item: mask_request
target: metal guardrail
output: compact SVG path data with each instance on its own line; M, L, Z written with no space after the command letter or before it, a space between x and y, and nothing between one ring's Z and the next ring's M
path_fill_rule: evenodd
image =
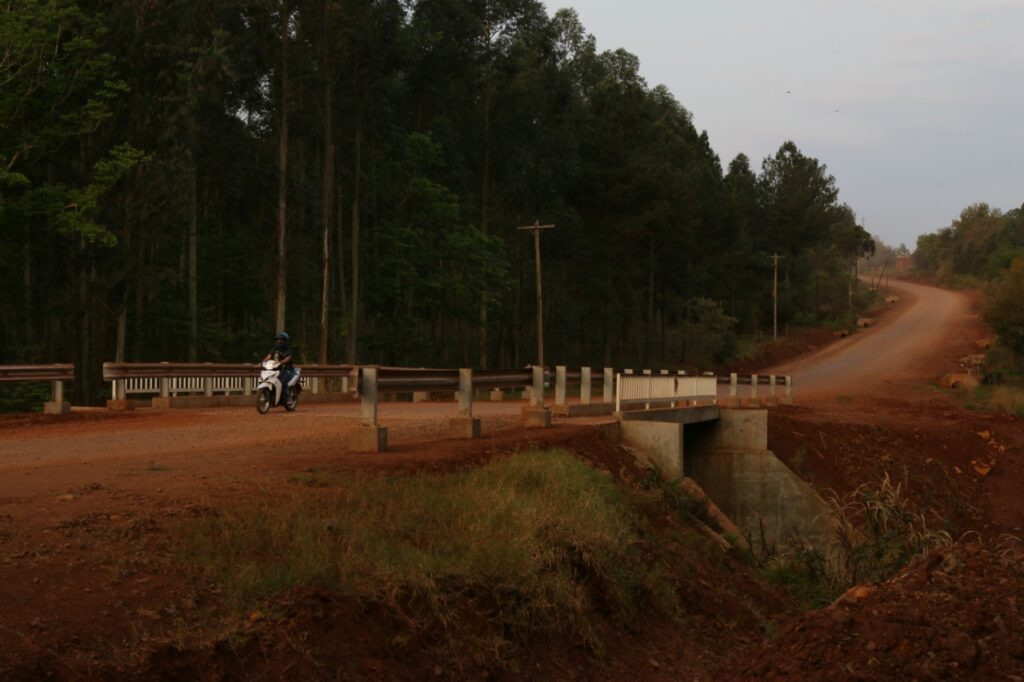
M70 409L70 405L64 400L64 381L75 381L75 368L73 364L68 364L0 366L0 382L10 383L19 382L51 382L51 401L44 406L44 411L48 414L66 414Z
M24 365L0 366L0 382L30 382L73 381L75 377L74 364L53 364L51 365Z

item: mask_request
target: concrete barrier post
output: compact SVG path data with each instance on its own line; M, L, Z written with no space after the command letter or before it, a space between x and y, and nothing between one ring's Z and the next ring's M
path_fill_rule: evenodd
M502 401L505 397L501 388L495 388L490 391L489 396L491 401L498 402Z
M614 369L605 367L603 371L603 401L606 403L612 403L615 398L615 376Z
M783 404L791 405L793 404L792 385L792 376L785 376L785 387L784 391Z
M213 396L213 377L203 377L203 390L204 396L209 397Z
M729 396L731 400L735 400L738 396L738 377L737 373L730 373L730 383Z
M168 377L161 377L159 381L160 389L160 397L165 399L170 397L170 381Z
M52 383L52 388L51 401L44 404L44 414L55 415L70 413L70 404L64 400L64 390L63 381L58 380Z
M245 377L243 380L243 396L249 396L253 394L254 390L255 379L252 377Z
M350 394L350 385L349 376L342 376L341 386L342 384L341 392L344 394Z
M566 392L567 370L566 366L556 366L555 405L566 405Z
M758 383L759 379L758 375L754 374L751 377L750 399L749 402L751 407L760 407L760 401L758 395Z
M456 396L458 405L458 415L450 421L449 434L451 438L475 438L480 436L480 420L473 417L473 399L474 395L473 376L473 369L464 368L459 370L459 384Z
M316 395L319 394L320 384L320 377L311 377L311 388L312 394Z
M530 405L533 407L543 407L544 401L544 367L532 366L532 384L530 396Z
M591 389L592 375L590 367L581 367L580 404L587 405L591 404Z
M368 453L381 452L387 450L387 429L379 426L378 421L378 367L365 367L358 370L361 374L360 391L361 397L361 414L362 424L354 430L353 434L350 438L350 449L355 452Z
M530 405L525 411L525 424L527 428L546 428L551 426L551 411L544 406L544 388L545 372L543 367L532 366L532 389L530 397Z

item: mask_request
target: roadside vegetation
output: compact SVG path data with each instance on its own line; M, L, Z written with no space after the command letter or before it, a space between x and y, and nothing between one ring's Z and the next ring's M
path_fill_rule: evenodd
M883 582L894 575L915 557L922 556L937 547L952 545L954 540L947 531L930 528L923 515L914 510L901 485L885 477L876 485L862 485L841 498L833 492L827 499L835 531L835 546L828 552L796 540L787 548L770 548L749 557L765 580L783 587L808 608L820 608L828 605L849 589L858 584ZM765 544L750 543L757 548Z
M681 616L677 591L689 570L681 556L706 556L710 541L684 523L699 508L678 495L670 499L622 484L561 450L521 453L461 472L391 476L313 472L295 478L292 485L308 487L284 499L242 505L184 521L175 530L185 561L210 580L239 619L255 611L272 613L274 598L297 590L320 589L336 596L379 605L407 621L410 631L431 633L437 646L472 650L472 658L496 663L509 649L541 636L564 636L598 652L604 644L599 624L609 621L619 627ZM676 516L675 528L665 529L665 513Z

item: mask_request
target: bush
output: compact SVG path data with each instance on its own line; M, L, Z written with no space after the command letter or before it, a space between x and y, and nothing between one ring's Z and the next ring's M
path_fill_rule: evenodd
M1002 343L1019 357L1024 355L1024 258L1016 258L1010 268L997 283L989 288L984 316L985 320L999 336Z

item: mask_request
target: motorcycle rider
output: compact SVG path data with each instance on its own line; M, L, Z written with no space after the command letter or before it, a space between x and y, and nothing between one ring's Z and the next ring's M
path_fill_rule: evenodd
M280 367L280 373L279 378L282 385L282 402L288 401L289 392L289 383L295 375L292 354L289 344L289 335L282 331L277 334L275 338L275 345L262 361L272 360L278 363Z

